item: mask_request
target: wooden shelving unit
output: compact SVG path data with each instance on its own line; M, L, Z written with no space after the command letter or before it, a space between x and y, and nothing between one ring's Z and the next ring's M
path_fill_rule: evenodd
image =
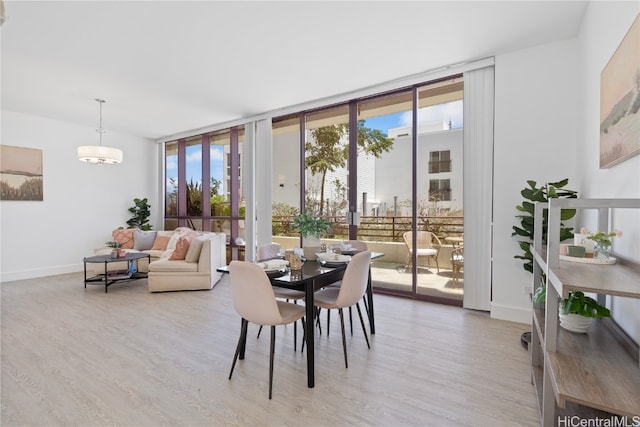
M604 301L606 295L640 299L640 269L637 264L620 262L612 265L584 264L559 260L559 245L550 243L547 248L542 245L543 210L548 209L548 242L559 242L560 218L561 209L596 209L598 213L598 230L608 230L611 209L640 209L640 199L553 199L548 203L537 203L534 220L535 232L533 250L534 277L533 285L534 291L546 277L547 296L545 305L534 303L531 348L532 371L531 378L537 393L543 427L557 425L559 417L576 415L585 419L592 418L629 417L629 423L640 417L640 358L638 345L629 339L611 319L602 319L595 322L588 334L576 334L559 328L558 313L558 299L567 297L570 291L575 290L598 294L599 301Z

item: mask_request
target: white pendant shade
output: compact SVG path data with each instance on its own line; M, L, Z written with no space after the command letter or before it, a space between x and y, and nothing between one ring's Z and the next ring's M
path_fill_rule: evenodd
M109 165L122 163L123 159L123 154L122 150L116 148L105 146L88 145L84 146L78 146L77 151L78 157L80 161L96 164L105 164Z
M102 126L102 104L106 102L104 99L94 99L100 104L100 125L97 131L99 134L99 145L89 145L79 146L77 149L77 154L80 161L82 161L93 164L107 165L120 164L123 160L123 152L119 149L102 145L102 136L105 132Z

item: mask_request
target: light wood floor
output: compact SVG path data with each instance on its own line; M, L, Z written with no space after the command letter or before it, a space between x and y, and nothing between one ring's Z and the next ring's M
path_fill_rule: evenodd
M231 381L228 375L241 323L232 306L227 276L211 291L148 294L145 280L111 286L107 295L99 285L83 289L81 273L1 284L1 426L141 426L306 425L456 426L463 425L486 426L539 425L534 391L529 378L528 354L519 343L519 336L528 326L490 319L485 313L380 295L375 296L377 332L368 351L359 325L354 325L354 336L348 336L349 368L344 367L337 313L332 316L330 336L316 336L316 388L307 389L305 355L293 350L293 326L278 327L273 400L268 400L268 367L269 333L256 340L257 326L250 325L246 359L238 364Z

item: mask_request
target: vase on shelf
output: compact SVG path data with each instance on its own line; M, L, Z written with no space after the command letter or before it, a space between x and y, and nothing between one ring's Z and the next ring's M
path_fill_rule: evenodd
M599 259L607 259L610 257L611 253L611 246L596 244L594 250L594 258Z
M593 322L594 319L590 317L586 317L573 313L564 314L560 313L559 316L560 321L560 325L562 328L572 332L581 333L587 333L588 330Z

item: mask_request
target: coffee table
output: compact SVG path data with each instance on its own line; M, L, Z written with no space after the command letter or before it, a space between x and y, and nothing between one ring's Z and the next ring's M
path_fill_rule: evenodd
M137 280L143 278L147 278L147 273L137 271L131 275L128 271L108 271L108 264L112 262L117 262L128 261L129 263L134 262L136 263L136 270L138 270L138 259L147 258L150 262L150 255L143 253L127 253L124 257L118 258L114 258L109 255L101 255L89 257L85 257L83 260L84 264L84 287L86 290L87 284L104 284L106 293L109 286L117 282ZM87 275L87 263L104 263L104 273L88 278Z

